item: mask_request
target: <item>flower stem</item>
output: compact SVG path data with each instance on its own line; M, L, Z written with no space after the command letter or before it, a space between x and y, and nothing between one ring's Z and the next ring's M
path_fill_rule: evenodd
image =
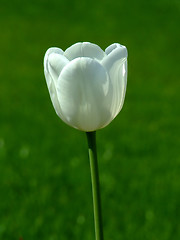
M92 187L93 202L94 212L94 216L95 232L96 240L103 240L103 228L101 211L101 207L100 190L99 178L98 167L97 155L96 146L96 133L95 131L93 132L86 132L88 143L88 148L90 164L91 175Z

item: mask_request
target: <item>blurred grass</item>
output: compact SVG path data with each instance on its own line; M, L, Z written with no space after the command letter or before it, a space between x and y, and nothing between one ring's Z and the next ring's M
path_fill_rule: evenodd
M42 61L45 51L53 45L65 49L77 41L89 41L100 45L103 49L115 41L127 46L129 53L129 70L127 94L123 110L110 126L98 132L98 146L105 234L105 239L122 240L180 240L180 189L179 124L180 120L179 99L179 50L180 34L179 30L180 14L180 2L176 0L126 1L109 0L88 2L59 0L9 1L1 0L0 17L1 34L0 41L0 180L0 239L41 239L46 240L69 239L94 239L91 192L89 166L86 149L86 140L83 133L70 128L60 121L56 115L51 104L44 78Z

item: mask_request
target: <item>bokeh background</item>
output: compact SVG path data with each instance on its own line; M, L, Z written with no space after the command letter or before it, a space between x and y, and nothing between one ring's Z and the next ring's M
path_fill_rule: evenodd
M50 47L55 46L65 49L74 43L80 41L88 41L98 44L103 50L112 43L117 42L127 46L129 54L129 60L128 85L125 103L122 111L116 119L105 129L98 131L97 136L103 212L105 239L118 240L180 240L180 162L179 149L180 145L179 132L180 112L179 108L180 96L179 72L180 54L180 0L153 0L149 1L137 0L94 0L88 1L74 0L1 0L0 9L0 239L9 240L15 239L32 240L65 240L94 239L94 228L90 178L86 139L84 133L73 129L65 125L56 115L50 100L43 73L43 59L45 51Z

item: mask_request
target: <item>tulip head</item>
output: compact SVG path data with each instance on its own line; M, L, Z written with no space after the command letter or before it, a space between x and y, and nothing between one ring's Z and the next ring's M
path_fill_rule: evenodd
M82 42L84 43L76 43L64 51L58 48L49 48L46 53L44 59L44 71L47 84L53 105L57 114L64 122L73 127L86 132L91 132L106 126L115 118L122 108L125 96L127 80L127 50L125 46L115 43L106 48L105 52L97 45L90 43Z

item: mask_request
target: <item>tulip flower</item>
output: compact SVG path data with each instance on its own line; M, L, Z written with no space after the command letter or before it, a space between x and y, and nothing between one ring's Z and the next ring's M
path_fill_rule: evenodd
M81 43L77 43L68 48L64 51L59 48L49 48L45 54L44 63L44 68L45 76L51 99L54 107L57 114L64 122L73 127L86 132L91 132L106 126L115 118L122 108L126 91L127 75L127 50L125 46L115 43L111 45L104 51L98 46L94 44L86 42Z
M108 125L118 114L122 108L125 96L127 80L127 51L126 47L117 43L112 44L103 51L100 47L94 44L86 42L81 43L76 43L64 51L59 48L49 48L46 53L44 59L44 68L45 76L51 99L57 115L67 124L75 128L86 132L88 142L88 146L92 185L92 190L94 210L95 234L97 240L103 240L103 228L101 210L99 178L96 145L96 130L100 129Z

